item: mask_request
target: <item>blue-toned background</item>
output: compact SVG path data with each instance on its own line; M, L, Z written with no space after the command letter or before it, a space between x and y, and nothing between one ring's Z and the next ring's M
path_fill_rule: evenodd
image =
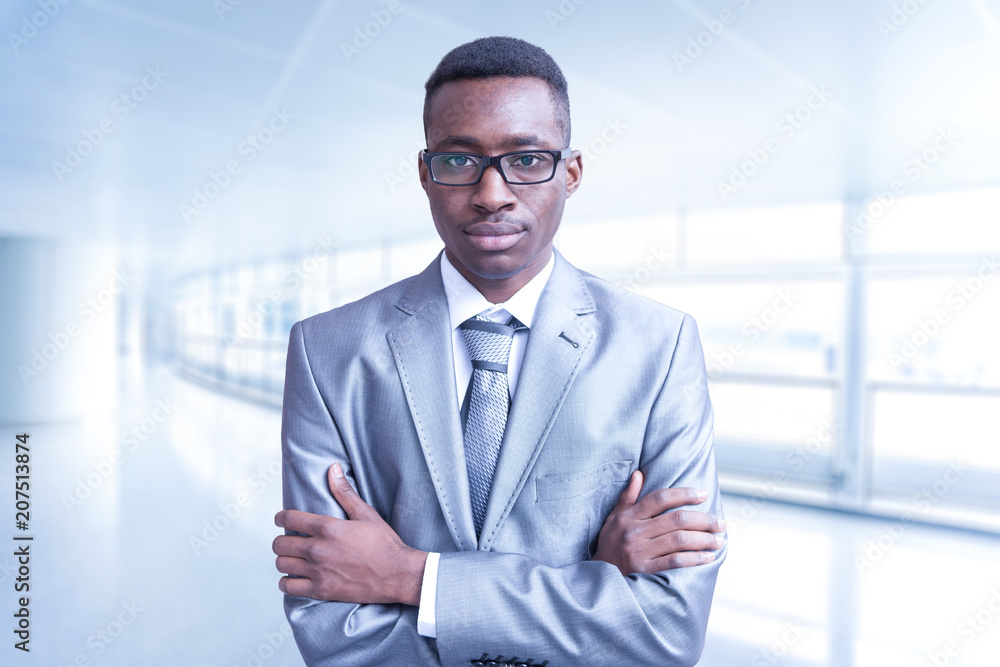
M17 0L0 8L0 487L0 611L0 665L302 665L284 622L270 546L280 502L280 403L287 332L294 321L356 298L426 267L440 248L416 174L424 81L446 51L481 35L512 34L544 47L561 63L570 85L574 146L585 154L584 183L568 205L556 245L580 267L693 314L701 329L716 415L716 444L730 533L730 555L720 578L702 666L990 666L1000 654L1000 347L1000 3L995 0L613 2L598 0L486 3L390 0L347 2ZM15 650L14 436L31 433L31 653Z

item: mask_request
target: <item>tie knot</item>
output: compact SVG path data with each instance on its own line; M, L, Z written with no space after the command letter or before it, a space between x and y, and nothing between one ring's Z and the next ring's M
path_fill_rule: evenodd
M463 322L460 326L466 346L474 367L505 372L510 352L514 332L522 325L512 316L505 325L490 320L482 314L480 314Z

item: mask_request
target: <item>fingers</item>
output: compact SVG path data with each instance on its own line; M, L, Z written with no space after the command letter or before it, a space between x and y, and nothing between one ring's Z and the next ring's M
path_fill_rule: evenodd
M336 521L337 519L321 515L312 514L295 510L283 510L276 513L274 520L276 526L307 535L317 535L321 532L325 523L329 521Z
M656 534L664 534L675 531L700 531L704 533L720 533L726 530L726 522L713 515L694 510L678 510L663 513L648 520L644 525L646 531Z
M280 579L278 584L279 590L287 595L303 597L312 597L313 589L313 584L311 580L307 578L293 578L285 576Z
M343 473L340 463L335 463L328 469L328 485L335 499L344 510L347 515L348 519L370 519L378 516L374 509L362 500ZM309 535L318 535L329 521L339 520L334 517L312 514L295 510L283 510L276 513L274 520L276 526L289 530Z
M328 481L329 487L335 499L344 510L349 519L370 519L378 516L374 509L362 500L345 476L340 463L335 463L328 469Z
M276 569L283 574L301 577L308 577L312 570L308 562L300 558L295 558L284 556L278 556L275 560Z
M308 557L309 542L308 538L299 536L292 536L280 535L273 540L272 545L272 550L278 557L283 556L304 559Z
M648 542L643 549L649 559L657 558L671 554L687 552L707 552L721 549L725 544L724 538L711 533L696 531L675 531L656 537Z
M659 572L665 570L702 565L713 562L716 558L715 553L705 552L678 552L654 559L647 562L647 573Z
M635 504L638 499L644 480L643 474L639 469L632 473L629 483L622 492L615 508L616 511L620 511Z
M725 546L725 539L720 535L699 531L673 531L648 540L637 547L626 568L632 573L652 573L666 570L707 564L716 560L715 551Z
M276 569L287 576L280 578L278 584L279 590L289 595L310 597L313 591L313 583L309 577L314 572L310 563L302 557L294 557L290 555L293 551L300 554L297 543L304 543L307 538L291 538L279 543L285 536L281 536L273 542L272 549L278 556L275 560ZM295 549L287 548L288 544L295 545Z
M708 494L704 491L688 487L667 488L654 491L648 494L636 503L636 516L640 518L650 518L658 515L668 510L684 506L691 506L700 504L707 500Z
M715 516L696 511L678 510L649 519L641 520L633 523L624 534L625 540L643 553L645 558L653 558L673 552L684 551L711 550L721 548L724 544L716 534L725 531L725 522L718 520Z

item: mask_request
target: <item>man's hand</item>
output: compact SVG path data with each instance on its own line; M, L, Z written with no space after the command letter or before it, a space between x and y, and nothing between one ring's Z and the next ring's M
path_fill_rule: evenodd
M605 521L598 538L598 546L593 558L616 565L623 574L657 572L668 569L700 565L716 560L711 550L720 549L725 543L721 535L714 535L725 531L725 522L703 512L680 510L673 512L665 511L683 506L701 504L708 496L692 488L660 489L637 501L644 481L643 474L637 470L633 474L628 485L621 495L617 504Z
M274 540L272 548L276 556L276 567L280 572L302 578L283 577L279 581L279 590L289 595L356 603L400 603L418 606L426 553L408 547L374 509L363 501L343 474L341 466L335 462L328 471L328 483L335 499L345 511L348 520L291 510L279 511L274 518L277 526L301 533L306 536L282 535Z

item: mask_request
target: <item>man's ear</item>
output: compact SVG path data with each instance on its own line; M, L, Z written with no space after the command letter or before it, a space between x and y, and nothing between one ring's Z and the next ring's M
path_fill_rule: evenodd
M424 149L421 149L418 153L417 157L418 167L418 172L420 183L425 192L427 191L427 183L429 178L429 174L426 165L423 160Z
M566 162L566 198L568 198L577 190L581 183L583 170L582 153L578 150L574 150Z

